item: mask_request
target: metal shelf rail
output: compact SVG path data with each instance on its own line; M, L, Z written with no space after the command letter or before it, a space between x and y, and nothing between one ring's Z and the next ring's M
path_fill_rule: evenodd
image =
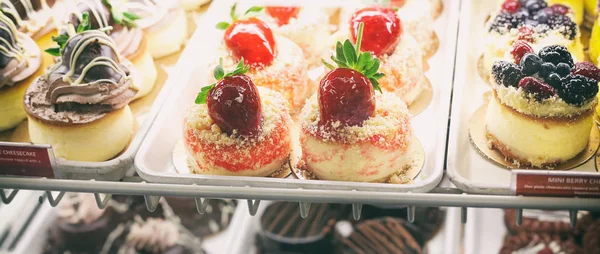
M45 191L46 198L40 196L39 203L46 199L53 206L58 205L65 192L79 192L94 193L98 207L103 209L114 194L144 196L148 211L154 211L160 198L164 196L173 196L195 198L198 212L204 214L208 200L224 198L237 199L247 199L250 215L255 215L261 200L274 200L299 202L299 207L302 217L306 217L310 211L310 203L341 203L352 204L354 218L359 220L363 204L394 206L408 206L408 221L414 221L415 206L427 206L460 207L462 211L462 222L466 223L467 207L480 208L512 208L517 209L517 225L522 222L522 209L569 210L571 225L576 225L577 210L600 211L600 200L587 198L531 197L521 196L483 195L467 194L456 188L436 187L431 193L384 193L361 191L353 191L351 195L347 195L347 191L328 191L301 189L283 189L219 186L184 185L147 183L138 177L129 177L119 181L73 180L36 178L7 177L0 177L0 200L7 205L17 196L19 190L38 190Z

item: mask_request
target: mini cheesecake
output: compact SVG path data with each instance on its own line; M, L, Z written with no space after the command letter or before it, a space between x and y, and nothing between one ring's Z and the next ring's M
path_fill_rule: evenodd
M235 70L225 75L220 64L215 70L215 77L219 82L203 89L195 103L185 114L183 126L183 142L189 156L192 160L191 171L197 174L247 176L268 176L280 170L288 160L291 149L291 136L290 132L293 123L290 117L286 100L279 93L264 87L256 87L252 79L244 74L249 70L241 61Z
M501 152L506 158L518 164L536 167L549 167L572 159L586 148L593 125L593 112L597 103L598 81L600 74L597 68L590 63L580 63L574 64L570 54L564 46L555 45L542 48L538 54L532 52L531 48L527 49L526 45L522 45L515 49L520 65L504 61L496 62L492 69L494 95L487 108L485 119L488 140L491 147Z
M301 47L286 37L273 32L269 24L255 17L237 16L234 4L232 11L234 18L232 23L220 22L218 27L225 30L222 43L218 49L218 56L223 59L223 66L230 69L241 60L250 67L247 74L255 83L281 93L288 101L292 115L296 115L300 110L304 102L314 89L307 72L308 64ZM254 8L250 8L246 13L252 13Z
M188 34L188 28L186 16L184 10L177 5L178 1L174 0L163 1L151 0L132 0L125 3L123 8L132 13L137 14L141 18L135 21L139 28L143 29L147 42L148 50L154 59L159 58L178 52L184 44Z
M144 96L151 92L156 82L157 76L157 70L148 45L151 44L141 28L136 25L136 20L130 20L127 16L132 13L118 9L114 6L108 6L99 0L83 0L77 2L74 6L70 6L68 18L62 22L65 24L71 24L76 27L80 24L84 13L88 13L90 20L91 27L94 29L104 29L114 41L120 55L124 57L130 61L137 72L141 74L141 79L137 80L135 86L139 89L136 94L134 100ZM117 20L114 13L120 13L121 19ZM123 13L129 13L125 17Z
M0 0L1 11L9 18L10 18L20 32L24 33L36 40L51 32L56 28L55 23L55 17L62 15L62 5L55 0Z
M312 66L320 65L322 56L328 48L328 43L324 40L316 40L313 38L327 38L331 35L331 31L328 14L323 9L312 7L276 6L265 6L265 15L260 17L268 22L269 26L273 28L274 32L282 35L290 39L302 48L307 63Z
M423 54L420 46L427 43L418 43L409 31L405 30L404 19L391 9L382 7L366 7L354 11L341 27L340 31L336 32L332 37L332 46L337 41L347 39L356 40L356 34L357 24L364 21L365 25L365 36L361 45L361 50L369 52L380 59L380 70L385 76L379 79L380 86L385 90L394 93L409 105L417 99L424 89L426 80L423 69Z
M375 116L371 117L362 123L362 126L344 126L336 124L330 128L322 126L319 122L321 118L317 96L313 96L308 100L300 116L301 130L302 161L307 169L320 179L325 180L369 182L386 182L395 173L404 167L407 163L409 158L407 152L412 140L412 129L410 125L410 114L405 103L393 94L385 92L376 96L376 105Z
M41 64L42 66L41 52L33 40L28 36L18 31L15 25L10 18L1 13L0 14L0 99L0 131L13 128L26 118L25 111L23 105L23 97L27 88L42 71Z
M484 45L482 73L489 73L494 62L502 60L506 60L510 58L509 52L513 43L518 40L524 41L537 51L546 46L553 45L561 45L566 47L571 53L576 60L581 61L585 60L584 50L580 38L581 37L579 29L574 19L574 13L568 6L560 4L549 5L545 1L541 0L532 1L531 5L521 6L520 1L512 0L507 0L502 3L499 11L489 19L486 25L486 32L483 39Z
M90 30L75 34L71 34L65 42L59 41L60 48L55 49L60 53L59 62L50 68L29 87L25 96L25 109L28 115L29 133L32 142L52 145L55 155L66 160L96 162L109 160L125 149L133 135L134 117L127 104L133 99L137 90L133 85L133 80L139 76L131 70L132 66L127 60L121 58L113 41L104 32L97 30Z

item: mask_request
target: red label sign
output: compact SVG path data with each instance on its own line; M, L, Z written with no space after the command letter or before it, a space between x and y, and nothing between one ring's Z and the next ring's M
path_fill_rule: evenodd
M516 195L533 196L549 196L570 197L574 196L600 198L600 173L576 172L537 171L521 170L514 170L512 188Z
M53 167L54 159L50 147L42 145L35 145L23 143L14 143L0 142L0 175L34 176L39 177L54 177Z

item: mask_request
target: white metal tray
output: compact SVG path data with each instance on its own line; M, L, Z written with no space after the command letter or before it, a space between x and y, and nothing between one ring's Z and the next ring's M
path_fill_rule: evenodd
M448 114L450 105L450 96L452 81L452 65L454 61L456 36L458 21L458 2L446 0L444 12L434 25L442 46L429 62L431 67L427 75L432 83L434 96L432 102L426 110L413 118L413 130L425 148L425 164L423 170L412 184L381 184L326 181L301 181L289 179L280 179L253 177L212 176L177 173L172 158L173 149L182 136L183 113L194 103L194 99L202 86L206 85L209 74L208 64L217 58L215 50L222 37L222 33L214 28L214 24L228 18L229 9L235 0L213 2L207 13L198 32L191 39L177 78L169 81L173 83L173 91L162 108L136 156L135 166L139 175L149 182L163 183L232 186L266 187L296 189L355 190L365 190L385 192L427 192L436 186L442 178Z
M474 112L484 104L484 93L491 91L491 87L480 76L477 70L478 61L483 51L483 45L481 38L484 33L484 23L489 13L497 6L495 0L463 0L461 4L457 54L454 78L454 84L449 135L447 161L447 173L454 184L465 192L485 194L511 194L511 171L500 166L482 156L477 149L471 143L469 135L469 120ZM593 159L582 165L572 170L580 171L596 172Z
M462 225L460 222L460 209L456 208L447 208L446 217L441 229L425 246L426 253L445 254L452 254L459 253L461 246ZM255 216L251 216L246 213L235 226L238 230L230 235L231 238L236 240L232 241L227 253L232 254L252 254L256 253L256 248L255 237L259 230L260 217L271 202L266 203L260 207Z
M42 206L28 226L23 232L23 234L14 247L14 248L9 251L14 254L37 254L42 252L47 242L48 232L56 217L56 209L52 207L45 201ZM243 216L247 215L247 206L242 202L238 200L238 204L231 220L229 227L223 231L213 236L203 239L203 249L208 253L226 253L229 244L232 240L231 233L236 231L235 222L241 220Z

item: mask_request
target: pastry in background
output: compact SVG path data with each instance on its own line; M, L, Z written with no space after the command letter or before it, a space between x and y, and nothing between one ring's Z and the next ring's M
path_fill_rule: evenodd
M61 4L62 1L58 0L0 0L1 11L14 23L18 30L28 35L37 40L56 29L55 22L55 17L59 17L64 14L64 8Z
M446 212L438 207L416 207L414 223L413 221L412 224L419 228L423 236L426 240L430 240L440 231L445 220ZM359 221L354 221L350 210L347 220L357 223L364 220L369 220L386 217L391 217L405 219L407 218L407 207L393 208L386 208L369 205L363 205L361 216Z
M593 220L589 213L584 211L579 211L578 213L577 224L575 228L571 226L568 212L564 211L554 211L532 210L523 210L521 226L516 225L516 211L512 209L505 210L504 221L506 226L510 233L517 234L522 232L533 233L569 234L576 236L582 235Z
M56 39L59 47L46 50L60 56L58 62L52 66L29 87L25 96L25 107L28 117L29 136L32 142L40 144L51 144L56 157L67 160L97 162L109 160L125 149L133 136L134 118L128 104L134 97L138 89L134 85L140 74L135 72L130 62L120 56L116 46L111 38L100 30L86 30L87 13L84 13L84 21L76 28L80 33L74 34L75 29L71 28L69 34Z
M30 84L43 72L42 63L41 52L33 40L27 35L18 31L12 20L4 14L0 12L0 113L0 131L10 129L16 126L21 122L27 118L23 104L23 97Z
M597 219L589 224L589 226L583 238L582 244L584 251L585 254L589 254L600 253L600 220Z
M573 236L548 233L527 233L523 232L516 235L507 235L505 238L504 243L499 253L502 254L526 253L561 254L559 253L582 254L584 253L581 247L576 242Z
M266 21L276 34L280 34L290 39L301 47L309 65L314 66L321 64L321 57L328 48L327 41L318 38L328 38L331 34L331 28L329 22L329 17L325 10L316 7L282 6L265 6L265 14L260 17Z
M567 161L575 157L587 147L593 124L593 114L597 103L598 83L600 72L591 62L575 62L565 46L557 45L544 47L536 54L530 45L518 40L511 50L513 61L497 61L492 67L493 87L494 91L485 116L486 131L489 144L503 154L508 160L525 166L529 165L538 168L548 168Z
M578 26L583 24L585 14L584 5L584 1L587 1L585 0L547 0L547 4L550 6L557 4L559 4L567 6L570 8L574 15L574 20Z
M308 96L313 90L307 71L307 62L302 50L299 46L286 37L273 32L268 24L252 15L262 10L262 7L252 7L246 11L244 15L238 17L235 4L231 10L233 14L232 23L223 22L217 23L217 28L225 30L222 44L218 47L218 55L223 58L223 68L234 68L237 63L243 59L245 65L250 67L247 74L257 86L262 86L281 93L288 101L293 115L298 112Z
M592 62L598 66L600 66L600 16L598 16L598 18L594 21L589 43L589 47L588 51L590 60Z
M359 23L364 23L364 32L360 50L368 52L381 60L379 71L384 74L379 80L380 85L383 90L394 93L409 105L415 101L426 87L426 80L423 69L423 54L420 45L417 41L406 29L402 18L392 8L372 6L355 10L340 28L341 29L332 36L330 47L335 48L335 42L340 42L346 39L356 43ZM425 42L421 45L427 44L427 39Z
M76 27L80 24L83 18L83 13L87 12L89 15L91 29L99 29L107 33L114 40L117 50L121 56L128 59L133 65L137 73L140 73L140 79L135 80L138 91L133 99L137 99L146 95L152 91L156 82L157 76L157 70L148 45L148 41L144 34L143 30L135 24L140 17L128 11L124 11L121 7L112 5L113 1L116 4L121 2L111 0L81 0L69 6L69 14L64 22L65 26L60 33L65 34L64 29L70 24Z
M408 150L413 140L409 111L404 102L392 93L384 92L379 88L378 81L384 74L378 72L379 59L373 58L369 52L359 50L364 26L362 22L359 27L357 45L352 44L349 40L337 44L336 55L331 57L337 67L325 62L326 66L331 69L320 82L318 92L307 101L300 116L301 131L300 140L302 151L302 158L298 166L311 173L319 179L324 180L370 182L405 182L411 180L402 178L398 174L409 162Z
M184 11L178 4L179 0L129 0L124 3L122 8L138 16L140 18L135 20L136 25L144 31L148 49L153 58L160 58L180 51L186 41L188 33L188 26L186 16Z
M197 210L195 199L191 198L169 197L164 197L172 209L175 215L179 217L182 225L188 229L192 234L198 237L204 238L212 236L227 229L230 224L237 205L237 201L228 199L224 200L218 199L210 199L203 214L200 214ZM145 210L145 205L141 208Z
M211 0L179 0L179 3L184 10L188 11L192 11L196 10L205 5L211 2Z
M331 204L312 204L307 218L301 218L298 208L298 204L293 202L275 202L266 208L260 219L260 230L256 238L256 242L258 253L333 253L333 227L340 212L341 205Z
M583 25L588 28L592 27L593 23L597 21L598 15L598 11L600 8L600 1L596 0L584 0L584 7L585 13Z
M484 47L483 60L480 72L486 76L488 75L494 62L498 61L511 59L511 46L517 41L522 41L529 44L535 52L547 46L554 45L560 45L566 47L577 61L585 61L583 46L580 40L580 32L578 27L574 20L574 12L568 6L560 4L549 5L543 0L529 0L522 5L523 1L511 0L507 0L502 3L500 8L489 20L486 25L486 32L484 35Z
M425 241L424 237L418 228L410 223L402 219L390 217L384 217L378 219L366 220L354 225L347 221L341 221L336 224L336 240L339 242L336 247L338 253L415 253L423 253L424 249Z
M279 93L264 87L260 87L262 80L257 80L246 74L249 68L241 60L236 68L230 72L225 72L221 64L215 68L214 77L217 83L202 88L193 106L188 109L184 117L183 130L183 143L191 161L191 172L197 174L248 176L269 176L279 172L287 164L291 150L291 129L293 124L285 98Z

